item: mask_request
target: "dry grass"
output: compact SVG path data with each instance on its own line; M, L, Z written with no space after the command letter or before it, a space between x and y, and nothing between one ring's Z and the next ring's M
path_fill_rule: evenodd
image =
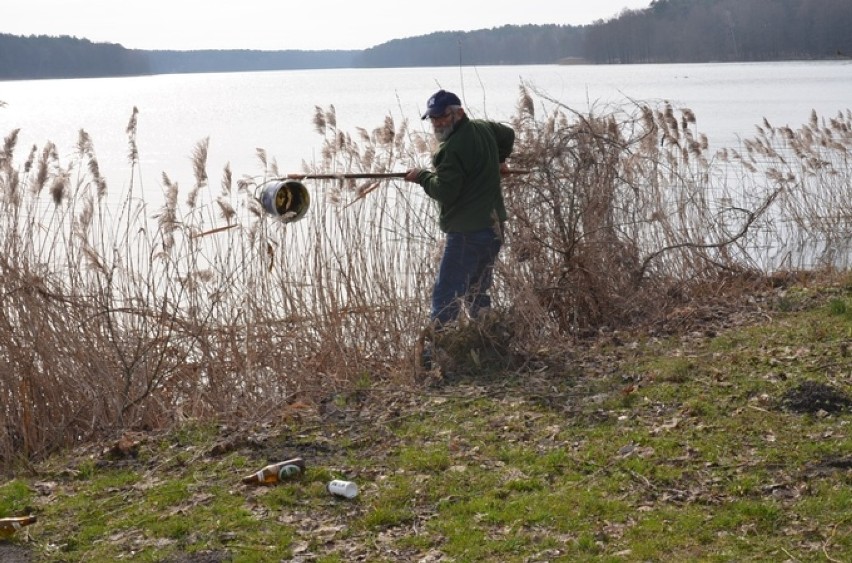
M9 133L0 152L0 297L0 453L8 468L82 441L127 429L165 428L184 418L254 421L280 417L297 404L323 401L339 389L380 379L410 383L414 375L412 355L423 324L441 241L430 202L411 186L398 182L339 180L318 184L307 218L287 225L264 214L255 197L264 180L280 176L275 162L260 150L261 177L234 178L225 168L218 193L209 185L206 139L194 149L195 181L183 197L178 183L163 175L164 205L155 211L134 194L134 179L139 182L135 107L127 129L130 190L114 199L99 172L94 143L83 130L72 162L62 164L52 144L30 151L22 164L15 161L17 131ZM523 86L514 124L519 136L512 165L534 171L505 180L511 224L494 291L502 328L511 333L511 357L523 361L544 354L541 343L562 350L583 335L652 323L691 300L720 295L739 280L760 278L770 262L788 269L847 266L852 212L849 190L850 113L821 124L817 117L798 131L766 125L742 149L711 154L688 109L642 106L581 114L561 105L545 116L536 116L534 93ZM388 118L375 130L358 129L354 136L337 129L334 108L317 108L314 123L325 140L321 163L305 163L305 171L389 172L428 162L430 138ZM804 267L787 247L793 233L802 239L822 238L812 263Z

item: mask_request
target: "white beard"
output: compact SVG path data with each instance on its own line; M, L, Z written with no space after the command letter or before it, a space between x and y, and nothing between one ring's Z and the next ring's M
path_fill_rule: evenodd
M455 115L450 122L446 126L442 127L437 126L433 125L433 129L435 137L439 142L443 142L447 140L453 131L454 127L456 123Z

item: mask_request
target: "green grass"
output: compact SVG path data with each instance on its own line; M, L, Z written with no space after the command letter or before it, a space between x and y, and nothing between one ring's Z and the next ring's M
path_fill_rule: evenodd
M16 515L30 505L34 496L32 491L25 481L14 479L0 486L0 517L12 516Z
M614 369L610 359L587 362L588 372L568 376L509 374L497 384L449 385L436 390L369 388L367 375L359 383L375 400L370 411L382 415L383 392L410 406L391 417L288 425L258 433L257 444L214 455L209 453L220 432L213 425L188 424L168 434L145 438L136 457L114 459L89 450L68 453L0 485L0 515L33 511L40 521L11 541L31 548L40 561L161 561L209 551L238 562L280 561L301 554L322 562L418 560L432 553L457 561L701 561L852 560L852 488L848 468L831 463L852 451L851 414L796 413L779 409L781 395L798 383L812 379L841 386L848 394L848 360L839 344L850 339L849 289L818 304L781 303L763 325L730 330L708 340L647 342ZM248 487L239 478L279 454L303 449L309 468L302 478L270 487ZM351 501L330 496L324 487L330 478L355 479L362 491Z

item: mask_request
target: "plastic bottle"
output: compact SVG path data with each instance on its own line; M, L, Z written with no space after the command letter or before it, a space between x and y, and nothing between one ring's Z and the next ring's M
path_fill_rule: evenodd
M349 499L356 497L358 493L358 486L354 482L342 480L332 480L327 484L327 489L331 494Z
M37 520L36 516L32 515L26 516L0 518L0 538L7 538L12 536L17 531L24 527L36 522Z
M286 480L301 476L305 470L305 462L301 457L288 460L268 465L255 473L247 476L242 479L243 483L247 484L264 485L271 485Z

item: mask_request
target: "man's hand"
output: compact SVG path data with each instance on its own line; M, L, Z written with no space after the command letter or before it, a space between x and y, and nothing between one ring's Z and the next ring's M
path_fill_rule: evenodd
M407 171L404 177L405 181L414 183L418 183L417 179L422 169L418 168L412 168Z

